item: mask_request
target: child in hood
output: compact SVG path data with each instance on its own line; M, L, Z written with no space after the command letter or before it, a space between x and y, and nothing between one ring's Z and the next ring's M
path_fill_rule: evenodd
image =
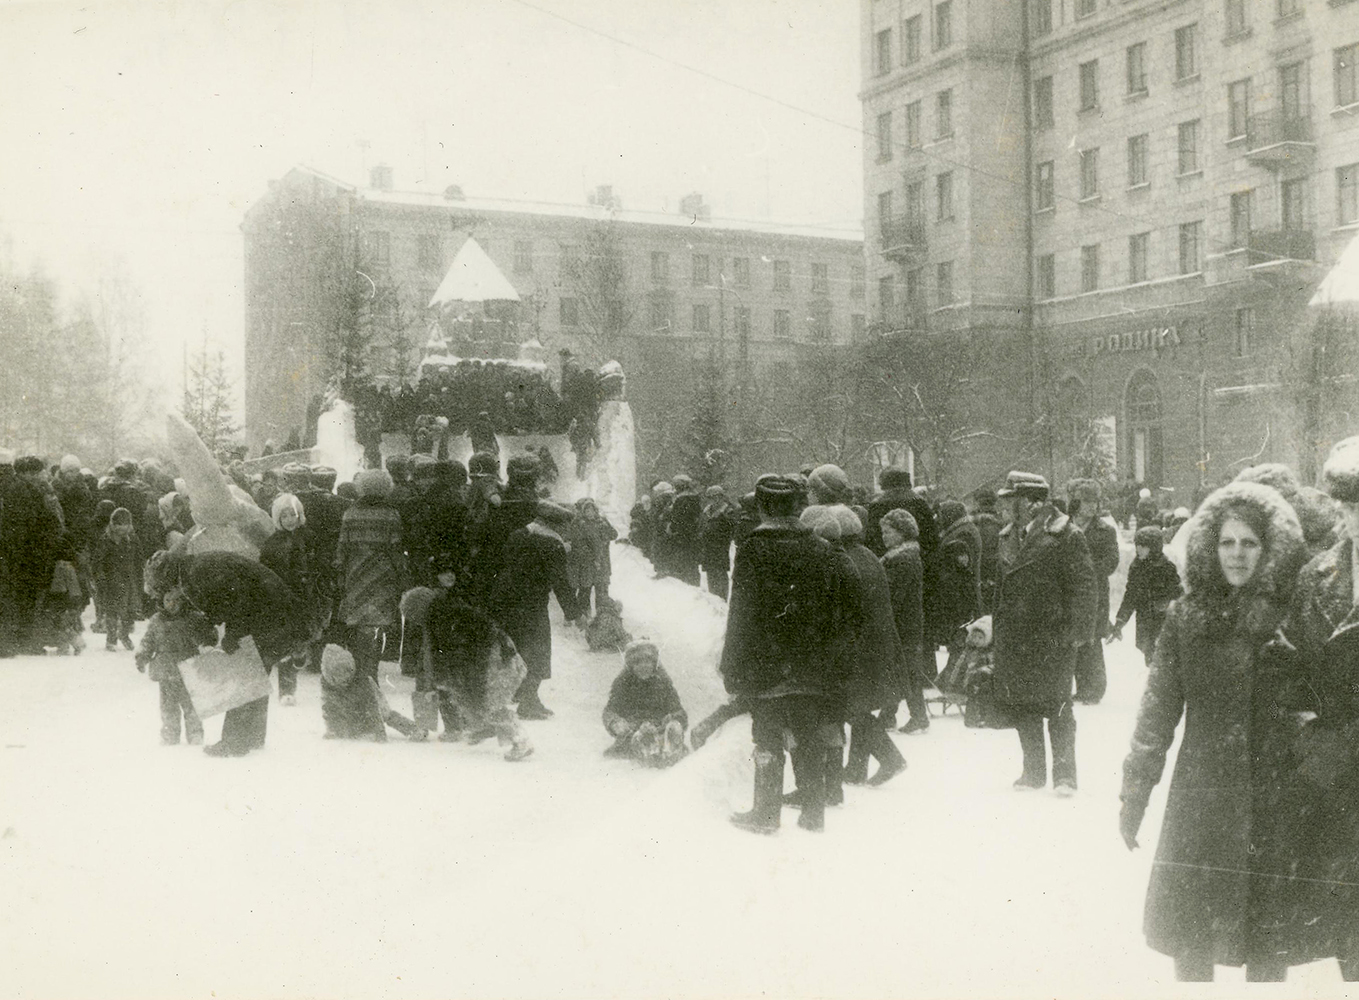
M160 608L150 619L135 656L137 669L147 673L149 679L159 683L162 745L174 745L179 743L182 719L184 736L190 745L201 745L204 738L203 725L195 710L179 669L180 663L196 655L201 647L216 646L218 639L217 629L201 613L190 607L179 590L175 589L162 595Z
M688 719L673 683L660 664L658 647L651 640L642 638L628 644L624 652L624 668L612 685L608 702L602 714L603 724L616 741L605 754L634 758L649 766L665 767L673 763L685 754L684 735Z
M55 646L59 655L77 655L85 649L80 618L81 613L88 602L88 596L76 568L77 556L74 537L70 531L62 530L58 536L54 551L55 562L51 584L44 598L43 608L47 623L47 644Z
M1170 604L1182 594L1178 571L1163 552L1163 532L1154 526L1138 528L1134 536L1136 557L1130 567L1124 594L1113 628L1106 641L1111 642L1121 639L1123 626L1135 614L1137 618L1135 644L1149 663Z
M632 640L632 636L626 631L621 618L622 604L615 599L601 596L598 600L598 612L590 622L586 630L587 643L591 651L608 651L622 652Z
M119 640L129 652L134 649L130 634L136 611L139 605L138 571L140 567L138 540L134 532L131 511L120 507L112 512L108 526L100 537L93 559L93 568L97 587L103 598L106 630L106 651L114 651Z
M997 707L992 699L994 667L992 616L987 615L969 623L960 667L963 689L966 695L965 726L969 728L1012 728L1013 724L1005 712Z
M321 671L322 713L326 728L325 738L360 739L386 742L386 727L390 726L414 741L426 740L427 731L390 708L375 679L358 671L351 653L339 645L329 644L323 649Z

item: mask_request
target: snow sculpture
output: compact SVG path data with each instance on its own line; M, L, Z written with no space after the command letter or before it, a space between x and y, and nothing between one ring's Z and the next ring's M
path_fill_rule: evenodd
M257 559L260 545L273 533L274 526L269 514L258 507L250 496L229 481L200 437L179 415L172 413L167 416L167 439L169 448L179 469L191 506L195 527L185 543L190 554L214 551L232 551Z

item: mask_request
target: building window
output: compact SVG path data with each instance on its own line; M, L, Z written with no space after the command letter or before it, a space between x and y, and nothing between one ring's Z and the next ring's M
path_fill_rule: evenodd
M1055 255L1050 253L1037 257L1036 278L1037 285L1036 294L1038 299L1043 300L1054 298L1056 293Z
M942 222L954 219L952 173L951 171L937 175L936 180L937 210L937 220Z
M923 181L915 181L907 184L906 189L906 217L908 225L919 228L924 223L923 196Z
M1129 384L1126 396L1128 439L1129 472L1134 481L1153 487L1160 486L1162 475L1162 437L1160 401L1154 378L1150 373L1145 371L1138 374Z
M791 273L789 260L774 260L773 265L773 289L780 291L788 291L791 287Z
M1099 245L1081 246L1081 289L1083 293L1096 291L1099 286L1100 263L1099 258Z
M669 255L665 252L652 251L651 256L651 280L655 283L665 283L669 281Z
M1337 168L1336 173L1337 195L1337 224L1342 225L1359 224L1359 163Z
M912 315L918 314L924 306L924 270L921 266L907 271L906 276L906 307Z
M1035 127L1040 130L1052 128L1054 124L1053 83L1053 76L1046 76L1036 80L1034 86L1034 107Z
M911 149L919 149L922 144L922 106L919 100L907 104L905 111L906 146Z
M1048 34L1053 30L1053 0L1033 0L1034 8L1034 34L1040 36Z
M533 241L517 240L514 244L514 259L513 270L518 273L525 273L533 271Z
M1235 311L1234 336L1234 352L1237 357L1245 357L1251 353L1255 320L1254 308L1240 308Z
M739 287L748 287L750 283L750 258L738 257L733 259L734 284Z
M878 292L879 306L884 320L890 320L895 306L895 278L892 274L878 278Z
M1178 28L1175 32L1176 68L1176 80L1186 80L1197 75L1196 45L1197 23Z
M1146 93L1148 89L1147 85L1145 59L1146 51L1146 42L1140 42L1126 48L1127 66L1127 90L1130 95Z
M696 304L692 306L692 329L694 333L700 333L705 334L710 333L710 306L706 304Z
M1038 211L1042 211L1055 208L1054 165L1053 160L1038 164L1037 173L1036 207Z
M1148 281L1148 267L1149 233L1145 232L1129 236L1129 284L1136 284Z
M661 297L654 297L649 300L649 325L653 332L668 332L671 327L672 304L668 299Z
M1183 175L1199 172L1198 140L1199 120L1181 123L1178 127L1178 174Z
M1334 79L1335 101L1338 106L1346 106L1359 102L1359 77L1356 73L1356 67L1359 63L1359 43L1334 50Z
M1228 84L1228 140L1243 137L1247 135L1250 104L1251 81L1247 78Z
M865 295L865 286L866 272L864 263L851 263L851 272L849 293L851 298L863 299Z
M1300 9L1298 0L1277 0L1277 17L1281 19L1299 13Z
M1279 100L1280 110L1284 119L1292 122L1305 116L1302 63L1294 63L1279 67Z
M1079 108L1081 112L1095 110L1098 106L1099 97L1098 90L1098 60L1093 60L1079 65L1079 93L1080 103Z
M864 313L854 313L850 315L851 337L854 342L860 342L866 337L866 326Z
M937 264L937 286L938 304L942 306L954 303L955 297L953 278L953 261L948 261Z
M1093 15L1096 11L1096 0L1075 0L1075 16L1079 19Z
M950 46L952 42L951 8L951 0L942 0L934 6L933 29L933 47L935 51L940 51Z
M1098 156L1099 148L1080 150L1080 198L1083 200L1098 197L1099 191Z
M1243 248L1248 245L1251 226L1253 191L1249 190L1235 193L1230 196L1230 235L1232 248Z
M417 238L417 267L424 271L438 271L441 267L441 248L440 239L437 234L419 234Z
M734 315L734 319L735 331L738 337L745 338L749 337L751 330L751 312L749 307L739 305L735 308Z
M390 232L375 229L366 234L367 255L369 259L365 262L376 270L386 270L390 265Z
M1201 252L1201 235L1202 223L1197 221L1180 224L1179 230L1179 256L1180 274L1185 275L1200 273L1202 269Z
M775 309L773 312L773 333L776 338L785 339L791 337L791 329L790 312L786 309Z
M1147 134L1129 137L1127 150L1128 160L1128 187L1137 187L1148 183L1148 158L1149 138Z
M824 263L812 263L810 267L811 281L811 290L813 294L829 295L829 288L828 265Z
M1224 14L1225 26L1225 36L1229 39L1246 33L1248 29L1246 6L1245 0L1225 0Z
M952 115L952 90L948 89L937 93L936 110L936 139L947 138L953 134Z
M815 341L828 341L832 339L831 318L831 312L829 304L825 302L813 303L810 308L808 318L808 331L811 339Z
M886 236L887 230L893 218L893 196L891 191L879 193L877 200L879 227L882 234Z
M918 14L909 18L904 22L902 32L903 42L902 61L903 65L911 65L919 61L921 57L922 35L922 18Z
M708 255L694 254L692 258L692 286L703 287L710 285L710 260Z
M891 28L878 31L875 35L874 66L875 75L881 76L890 73L892 68L892 51Z
M877 161L881 163L889 161L892 157L892 113L888 111L878 115L877 120Z
M573 327L579 324L579 312L577 298L564 297L559 300L559 318L562 326Z
M1306 178L1297 178L1283 181L1281 185L1281 218L1283 230L1304 230L1310 228L1308 206L1308 182Z

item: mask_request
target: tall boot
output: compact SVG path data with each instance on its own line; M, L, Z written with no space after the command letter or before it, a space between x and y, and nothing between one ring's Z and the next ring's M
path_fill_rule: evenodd
M796 748L791 753L796 783L801 794L802 806L798 821L798 826L817 833L824 829L825 795L825 748L818 743Z
M848 760L842 771L842 779L844 783L862 785L867 781L870 750L866 729L857 719L850 727L851 734L848 755Z
M871 731L872 741L872 755L879 760L879 768L868 780L868 785L875 787L885 783L906 769L907 762L890 737L884 730L876 728Z
M755 755L753 807L749 812L733 814L729 819L733 824L748 831L765 834L774 834L779 829L785 764L783 750L772 752L757 748Z
M844 798L842 784L844 767L843 760L845 750L843 746L827 746L824 764L824 800L826 806L838 806L843 804Z

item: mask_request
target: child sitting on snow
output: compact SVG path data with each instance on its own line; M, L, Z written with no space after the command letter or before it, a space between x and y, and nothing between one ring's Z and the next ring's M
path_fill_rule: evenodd
M196 655L202 646L215 646L218 641L217 630L204 615L188 606L179 589L167 593L161 598L162 608L152 615L135 655L136 669L147 673L150 680L158 682L160 691L161 741L164 745L178 745L181 729L181 714L186 742L195 746L203 743L203 725L195 710L179 669L180 663Z
M684 733L688 719L673 683L660 664L658 648L651 640L643 638L629 643L624 650L624 668L612 685L608 702L602 714L603 725L616 740L605 754L634 758L650 766L667 767L685 754Z
M587 643L591 651L608 651L622 652L633 639L624 627L621 616L622 604L614 598L602 597L597 600L598 611L587 627L586 632Z
M325 738L362 739L386 742L386 726L390 726L414 741L426 740L428 731L391 709L373 677L358 673L352 653L337 645L329 644L323 649L321 673L322 713L326 728Z

